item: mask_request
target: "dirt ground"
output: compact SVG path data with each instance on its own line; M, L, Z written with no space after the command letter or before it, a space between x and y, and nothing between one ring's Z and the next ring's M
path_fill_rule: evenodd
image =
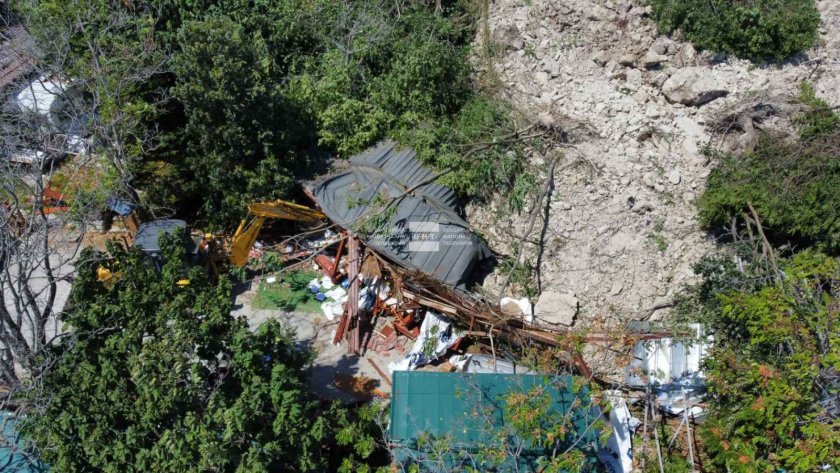
M343 377L352 376L369 378L375 381L367 385L387 394L391 393L391 387L375 370L369 360L373 360L387 375L387 364L399 358L399 353L385 357L373 351L367 351L362 357L348 353L345 343L338 346L331 344L339 320L328 321L323 314L314 314L299 312L287 312L279 310L253 309L251 304L260 282L254 280L248 288L236 295L234 316L245 316L251 328L255 330L263 322L273 319L295 330L299 346L313 349L317 355L310 369L310 387L320 396L327 399L338 400L344 403L353 403L361 399L335 386L336 375Z

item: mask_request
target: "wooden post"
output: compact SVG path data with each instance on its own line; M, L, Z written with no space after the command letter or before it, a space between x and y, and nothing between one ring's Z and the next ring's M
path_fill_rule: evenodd
M348 351L352 353L359 353L360 349L360 336L359 303L360 279L359 281L360 260L359 240L352 235L348 235L348 275L349 285L347 305L348 323L351 328L348 334L349 342L348 347Z

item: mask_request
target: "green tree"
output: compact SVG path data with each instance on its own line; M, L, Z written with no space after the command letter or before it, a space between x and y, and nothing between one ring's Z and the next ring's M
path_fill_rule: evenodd
M753 205L763 224L768 226L768 236L777 243L792 243L796 246L816 244L832 254L840 251L840 195L836 190L840 187L840 120L825 102L815 97L812 89L804 83L800 98L806 110L792 118L800 125L799 136L794 138L770 134L761 136L755 150L742 155L712 154L719 161L708 179L708 188L698 201L701 220L712 229L731 228L733 218L742 224L752 216L748 206Z
M93 150L104 164L116 169L115 181L124 185L137 161L142 157L145 149L153 148L158 140L149 124L157 118L162 99L159 79L166 70L167 53L156 45L154 37L155 17L152 12L128 8L124 3L99 0L81 2L72 0L16 0L11 4L37 44L32 50L32 60L38 64L40 75L73 84L74 94L63 93L64 107L75 121L79 133L92 139Z
M78 264L78 272L64 320L70 331L62 344L55 349L51 368L43 376L37 389L26 402L31 408L22 429L41 457L55 471L323 471L328 468L327 446L335 445L335 433L352 428L358 435L349 442L345 435L334 448L347 447L344 455L352 462L375 451L373 439L358 418L331 405L321 405L306 389L304 370L312 354L296 345L292 333L275 322L267 322L251 333L244 319L231 317L231 285L225 280L214 286L199 268L188 269L181 246L170 238L163 241L163 267L159 273L139 251L114 248L106 256L88 250ZM116 273L111 284L103 284L96 280L96 267L104 263ZM190 285L176 284L187 274Z
M781 263L782 279L758 289L723 290L717 294L720 309L711 323L720 329L715 331L715 342L706 365L712 398L711 413L702 430L709 452L718 468L733 472L816 471L827 465L836 468L840 465L840 413L836 404L840 393L840 333L836 329L840 316L840 260L807 250Z
M184 108L186 123L182 131L186 152L179 164L183 168L182 177L194 172L195 179L181 181L189 186L186 192L203 195L204 213L221 222L234 220L242 211L243 203L258 198L278 198L288 193L294 182L294 169L301 161L304 148L311 143L311 124L299 111L295 102L287 98L279 82L284 73L276 51L278 46L274 31L265 32L246 21L238 21L228 16L218 15L204 20L187 22L178 32L179 51L172 62L177 84L172 91ZM290 26L291 18L273 17L275 29L282 30Z

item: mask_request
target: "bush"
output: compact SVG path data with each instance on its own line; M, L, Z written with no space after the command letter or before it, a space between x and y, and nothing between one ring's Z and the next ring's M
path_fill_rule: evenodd
M813 0L650 0L654 16L661 31L668 34L680 29L686 38L702 49L718 50L752 59L770 58L780 61L798 52L805 51L814 45L818 36L819 15Z
M796 119L800 124L800 138L791 142L786 137L766 135L761 138L755 150L742 156L723 155L717 154L718 164L709 177L707 190L698 202L701 220L711 228L730 226L734 217L743 221L741 217L748 209L748 204L752 204L764 224L769 226L769 236L780 242L815 244L834 255L840 251L840 190L840 133L837 116L821 101L815 98L810 88L804 85L802 97L804 103L811 107Z
M836 432L840 422L831 412L830 403L837 394L838 384L836 374L840 368L840 354L836 324L838 300L837 292L840 287L840 261L812 251L806 251L780 262L780 268L786 276L784 280L759 288L722 290L718 295L717 325L727 330L715 330L715 343L705 364L705 371L710 382L711 412L701 431L716 471L748 472L761 471L816 471L840 467Z

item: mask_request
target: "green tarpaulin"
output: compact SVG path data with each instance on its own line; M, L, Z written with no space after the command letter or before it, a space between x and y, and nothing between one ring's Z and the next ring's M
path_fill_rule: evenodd
M458 465L476 467L472 463L492 448L507 444L509 451L522 450L515 460L520 471L536 471L540 457L550 453L542 446L530 444L517 435L508 423L510 412L506 407L507 400L512 394L538 392L550 402L545 416L547 420L568 416L572 419L572 428L557 450L561 452L570 447L583 452L593 469L596 463L598 429L595 422L596 416L590 408L588 388L576 388L572 376L552 377L540 375L480 374L404 371L394 372L389 431L395 459L402 465L421 462L428 468L438 462L450 469ZM504 472L513 467L512 456L495 465ZM488 468L486 462L479 469Z

